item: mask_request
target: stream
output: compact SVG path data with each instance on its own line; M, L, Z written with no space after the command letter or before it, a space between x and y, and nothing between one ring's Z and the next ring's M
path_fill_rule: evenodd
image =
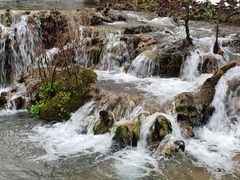
M100 58L99 66L93 67L98 79L97 86L101 90L113 93L114 95L123 93L129 95L143 96L146 102L155 102L166 109L165 113L157 112L146 116L141 125L141 138L136 147L129 146L122 148L112 139L115 132L114 126L110 132L102 135L93 135L93 125L98 117L99 111L95 101L90 101L72 114L69 121L51 124L30 117L26 110L15 110L14 104L8 104L8 110L0 110L0 179L9 179L13 180L26 179L54 179L58 180L65 179L151 179L184 179L188 180L211 179L240 179L240 118L236 110L239 106L238 88L229 95L228 88L228 81L240 78L240 67L233 68L223 75L216 86L214 99L211 104L216 109L206 125L194 129L195 138L187 138L183 136L176 118L176 113L166 105L172 106L174 97L184 92L197 92L205 81L212 76L212 73L201 73L199 67L203 62L204 55L210 55L216 58L220 67L228 63L230 59L240 59L240 52L234 51L230 48L222 46L224 42L232 40L239 27L222 26L219 39L221 47L224 52L224 56L216 55L212 53L214 41L214 25L201 22L190 22L191 32L195 46L182 65L180 75L176 77L159 77L153 76L156 65L149 59L148 52L154 52L160 45L158 44L132 58L131 52L121 38L123 34L123 28L148 24L158 29L146 35L153 37L159 36L161 40L167 46L173 42L184 37L184 28L182 24L177 24L169 18L153 18L152 15L142 13L122 11L128 18L127 22L118 21L98 26L96 30L104 31L105 46ZM26 24L27 14L15 19L11 28L0 24L2 33L9 33L13 42L16 35L19 39L18 44L20 50L14 53L14 57L18 57L22 61L13 60L12 65L13 72L11 77L15 77L32 61L26 49L34 52L34 48L39 42L38 29L32 29ZM171 121L173 132L168 138L175 140L183 140L186 146L185 151L169 158L149 150L146 145L150 126L158 115L163 115ZM119 119L117 125L132 119L145 112L143 105L135 105L132 109L128 109L127 115ZM87 53L81 51L76 57L76 61L83 66L92 67L92 60ZM10 87L4 74L4 65L1 61L0 82L1 86L0 93L8 91ZM80 25L77 29L81 46L89 40L84 33L88 26ZM126 73L119 62L124 61L130 63L130 67ZM57 47L47 51L47 55L50 57L58 52ZM15 97L23 95L26 89L20 86L21 91ZM51 2L44 4L44 8L51 6ZM0 54L4 52L4 47L0 46ZM2 37L1 44L7 42ZM4 4L9 3L1 1L0 5ZM19 11L14 11L17 17ZM13 32L15 27L18 33ZM34 1L37 5L40 1Z

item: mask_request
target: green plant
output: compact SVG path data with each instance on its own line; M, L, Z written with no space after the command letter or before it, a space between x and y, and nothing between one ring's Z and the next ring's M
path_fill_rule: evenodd
M204 9L203 15L207 18L213 18L214 16L215 14L216 16L216 9L213 7L208 7Z
M53 83L48 83L41 85L38 92L40 100L43 101L45 101L51 98L56 94L61 91L63 90L64 86L64 85L63 81L57 81Z
M37 103L37 104L32 106L29 111L32 117L39 118L42 111L45 106L46 105L42 102L41 102Z

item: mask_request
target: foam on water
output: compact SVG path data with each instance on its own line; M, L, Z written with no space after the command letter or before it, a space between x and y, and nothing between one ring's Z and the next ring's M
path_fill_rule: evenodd
M172 19L168 17L158 17L151 20L147 21L144 21L150 24L161 26L172 28L176 26L173 20L174 19Z
M37 126L33 129L34 133L30 136L29 135L30 140L34 142L39 146L46 150L46 155L38 159L52 160L56 159L62 156L66 156L80 154L82 153L87 154L93 154L97 152L106 153L109 149L112 143L112 136L109 134L95 136L91 133L85 132L88 128L88 126L92 120L95 120L91 114L95 106L93 102L90 102L81 107L77 112L73 114L71 119L65 123L58 123L54 125L43 126L41 125Z
M240 144L240 139L239 135L240 131L239 117L237 117L237 122L231 125L233 123L227 113L226 104L226 100L228 89L227 81L236 78L240 78L240 67L236 67L228 71L220 80L216 87L216 91L214 99L212 105L215 109L214 113L209 122L206 126L197 130L196 135L197 139L189 139L186 148L189 154L193 155L198 159L198 163L205 166L211 170L215 170L215 172L229 172L233 171L234 163L232 159L235 155L239 154Z
M156 172L161 173L161 171L158 167L158 163L157 159L153 158L146 150L140 150L136 148L127 148L114 153L111 159L115 160L113 164L117 172L118 176L122 179L139 179L151 174L151 172Z
M113 165L119 177L123 179L142 178L152 173L153 171L161 173L158 167L159 160L153 157L146 148L149 130L157 116L162 115L169 119L171 122L173 129L170 139L183 139L181 132L174 113L170 112L163 113L157 112L142 119L141 130L141 138L136 148L128 147L113 153L108 153L111 149L115 126L110 133L102 135L93 135L93 125L99 117L99 110L96 110L95 102L89 102L82 107L72 115L69 121L52 125L38 125L33 128L33 132L29 135L29 139L38 146L45 150L46 154L38 159L43 160L55 160L63 156L67 157L81 154L92 154L101 153L114 160ZM145 95L149 95L155 97L161 103L166 102L182 92L196 91L211 74L200 75L198 71L198 67L202 60L202 53L212 53L213 44L215 40L214 36L197 39L193 41L199 49L191 54L187 59L182 69L182 76L179 78L169 78L151 77L152 73L152 64L147 61L144 53L138 56L136 61L131 63L142 73L144 78L136 77L137 73L127 74L120 71L120 67L124 62L132 62L126 45L123 41L121 41L121 33L108 33L106 36L106 44L101 55L100 60L101 69L109 71L96 70L99 81L106 81L110 80L125 87L129 84L133 87L141 91ZM216 172L221 171L231 172L234 168L234 164L231 159L239 152L240 146L240 121L238 116L237 118L238 122L233 125L229 123L230 119L226 107L226 103L228 86L227 81L239 77L240 68L234 68L224 75L219 82L216 88L216 92L212 106L216 109L209 123L204 127L196 129L196 139L185 139L187 154L194 157L194 161L197 165L206 167ZM24 37L20 45L20 49L23 60L21 65L25 66L32 61L24 49L24 43L30 43L34 44L37 41L27 27L26 22L27 17L23 15L21 20L15 24L18 35ZM176 27L175 23L169 18L157 18L149 20L135 13L127 13L128 17L135 20L140 21L153 25L171 28L174 36L179 38L184 37L184 27ZM127 120L135 120L138 115L144 111L143 106L136 106L132 111L127 113L126 117L121 118L115 125L121 124ZM80 46L82 47L86 39L84 36L84 27L80 25L79 30ZM215 55L222 65L228 62L228 56L221 56ZM87 67L89 62L88 56L85 54L79 57L79 62L83 61ZM46 52L50 59L54 54L58 52L58 48L54 48ZM0 111L0 115L7 115L20 111ZM15 94L14 98L18 97L25 91L24 87L20 87L19 94ZM219 38L220 43L229 38ZM9 89L1 89L0 93L6 91ZM120 21L110 25L119 25ZM4 32L9 28L3 28ZM202 31L210 31L207 28ZM30 49L33 53L32 45ZM237 106L237 99L235 103Z
M26 110L13 110L7 109L9 110L0 110L0 116L7 116L16 114L22 112L26 112Z
M201 85L202 85L205 80L211 76L207 74L198 77L192 82L184 81L178 78L164 78L156 77L142 78L138 78L132 75L124 73L117 73L105 71L94 71L97 73L99 81L100 80L112 80L116 82L117 83L131 83L136 88L140 90L145 92L145 94L149 94L158 97L161 102L163 102L183 92L187 92L195 90Z
M200 74L198 68L199 66L202 62L202 56L198 53L200 52L192 52L190 56L189 55L183 65L182 71L182 75L181 76L183 80L194 81Z

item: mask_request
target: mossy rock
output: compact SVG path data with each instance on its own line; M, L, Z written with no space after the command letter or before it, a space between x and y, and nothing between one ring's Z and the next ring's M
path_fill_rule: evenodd
M13 19L13 18L10 12L8 11L4 12L6 13L0 15L1 22L4 26L9 27L12 25Z
M29 111L33 117L37 117L49 121L61 121L69 119L71 113L78 109L93 97L96 90L95 85L97 75L93 71L89 69L84 69L79 67L75 67L68 70L68 72L62 71L56 75L58 79L56 81L52 82L43 83L38 89L37 98L36 96L37 101L36 104L31 107Z
M152 76L171 77L179 77L183 61L185 56L184 57L184 52L166 52L163 50L154 50L156 51L151 51L144 54L148 63L144 63L143 67L140 69L147 69L151 64L151 69L149 73L148 71L148 75ZM140 70L142 71L137 72L137 75L144 76L144 71Z
M102 50L102 47L100 46L92 46L88 53L89 53L89 57L92 61L92 64L88 65L90 66L90 65L94 64L95 65L99 63Z
M170 58L171 60L171 54L169 54L163 51L159 50L157 51L151 51L146 53L146 55L150 60L155 61L160 63L161 62L165 62L169 60Z
M177 120L180 122L184 121L188 123L192 126L196 126L200 124L199 119L198 115L199 115L196 103L194 99L194 97L192 93L185 92L177 96L176 99L175 109L177 113Z
M165 136L172 133L172 126L170 120L168 120L165 116L159 115L156 119L153 125L150 129L150 139L151 143L154 142L159 142L165 138Z
M113 113L111 113L107 111L100 111L99 113L100 117L98 121L94 124L93 131L95 135L101 134L105 134L105 133L109 132L110 128L112 128L112 127L114 123L114 118L112 114Z
M133 122L128 122L118 126L116 130L115 135L113 139L116 141L125 145L137 146L137 142L138 142L140 138L140 134L141 122L139 121L135 121Z

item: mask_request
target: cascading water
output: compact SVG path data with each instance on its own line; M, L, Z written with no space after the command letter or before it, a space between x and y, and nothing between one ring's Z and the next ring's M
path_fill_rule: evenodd
M216 92L212 105L216 110L206 126L195 129L196 138L185 139L182 135L175 114L172 109L174 97L183 92L197 91L203 83L212 74L201 74L199 67L203 60L203 54L211 53L211 44L207 38L193 39L199 48L193 51L183 64L180 77L168 78L154 77L155 62L146 55L150 51L144 51L131 62L132 58L126 43L122 39L123 34L118 32L108 32L104 33L102 48L97 64L93 63L88 51L84 46L95 38L93 31L90 36L85 34L87 26L79 26L79 52L75 55L78 63L87 67L94 67L98 77L99 87L107 91L115 91L117 95L124 93L140 95L145 99L143 103L130 102L128 107L119 101L112 113L115 119L115 123L108 133L101 135L94 135L93 129L94 125L99 118L99 111L107 109L109 104L103 104L100 108L97 102L89 102L73 113L69 121L55 124L45 124L29 118L29 122L24 122L29 129L17 133L24 135L23 145L29 148L27 153L32 152L33 154L26 158L30 165L35 164L36 168L29 177L37 176L43 172L49 172L44 177L51 177L52 171L65 177L72 173L77 177L85 177L108 179L116 177L121 179L146 178L165 178L167 171L171 172L173 160L174 166L179 163L183 167L187 167L187 171L196 169L200 171L204 166L214 175L219 173L226 174L233 172L239 177L238 170L232 159L239 154L240 143L240 121L238 116L239 100L238 88L229 93L229 81L239 78L240 71L239 67L232 69L223 76L216 87ZM37 28L32 30L26 22L28 17L23 15L21 21L17 21L10 29L16 28L16 40L10 35L14 60L14 77L32 62L36 46L40 40ZM163 155L148 150L148 138L151 127L159 114L165 117L171 122L173 132L163 140L162 144L169 141L184 140L186 144L186 155L175 161L170 158L167 161ZM112 139L118 126L127 122L133 122L141 120L140 139L135 147L118 147ZM132 18L149 24L166 26L164 31L171 30L173 38L178 38L178 34L174 34L176 26L169 18L148 20L140 16L128 14ZM229 55L223 56L214 55L219 62L220 66L227 63ZM57 47L47 51L47 56L51 59L59 51ZM122 73L121 68L124 63L132 64L128 73ZM6 39L1 39L0 53L4 55ZM3 85L8 81L5 74L0 71L0 81ZM162 108L152 108L146 110L146 106L153 101ZM9 120L1 120L2 116L10 112L0 112L0 123L4 125ZM13 48L14 41L18 42L18 51ZM14 130L5 134L15 137ZM62 172L54 170L58 166L63 168ZM0 143L0 147L4 147L7 140ZM12 124L18 122L13 115ZM0 93L9 91L9 89L1 89ZM16 159L22 157L16 152ZM24 147L17 145L16 150ZM170 168L162 164L170 164ZM21 120L17 127L23 124ZM6 128L0 129L5 133ZM20 95L16 93L14 98ZM65 169L71 167L71 171ZM0 67L5 69L4 64ZM43 162L42 167L38 165ZM215 39L211 37L211 42Z
M101 32L99 33L102 33L103 42L104 46L100 44L94 44L94 32L91 33L90 37L85 37L85 29L88 30L86 27L80 25L79 30L79 37L80 41L79 46L80 48L77 54L76 58L77 62L86 67L93 67L98 69L107 70L114 70L119 69L122 65L123 64L127 62L130 63L130 55L126 45L124 41L121 40L121 32L109 32L105 33ZM91 46L93 47L89 47L89 44L93 45ZM96 34L100 32L95 32Z
M24 71L26 67L32 63L33 59L36 55L36 49L37 45L40 41L40 35L38 29L40 27L32 27L27 23L28 19L27 15L20 16L20 20L16 19L14 24L11 27L7 28L0 24L0 26L4 35L2 40L1 38L1 44L0 67L0 84L3 86L9 84L23 71Z
M159 68L157 62L156 62L148 57L148 54L152 52L143 52L133 60L132 64L128 72L130 74L135 75L133 76L144 77L149 77L153 75L154 75L154 71Z
M205 164L209 167L216 169L221 173L224 173L224 171L233 171L234 167L234 163L232 159L235 155L239 153L240 144L239 133L240 129L238 115L235 123L228 114L229 108L227 104L237 97L233 97L227 98L228 94L228 81L235 79L240 77L240 68L237 67L230 70L223 76L216 87L216 91L214 99L212 105L215 109L214 113L209 122L206 126L197 130L197 139L192 139L188 141L187 151L198 159L200 164Z
M202 57L198 52L194 52L189 56L188 56L184 64L183 63L182 78L183 80L187 80L189 81L196 80L194 79L200 75L198 68L200 63L201 65L202 61Z
M102 67L102 69L107 70L112 70L122 66L122 64L126 62L130 62L130 56L126 46L125 42L121 41L120 39L121 35L120 33L116 34L110 33L111 34L107 34L107 40L108 42L105 49L103 51L101 57L100 63Z

